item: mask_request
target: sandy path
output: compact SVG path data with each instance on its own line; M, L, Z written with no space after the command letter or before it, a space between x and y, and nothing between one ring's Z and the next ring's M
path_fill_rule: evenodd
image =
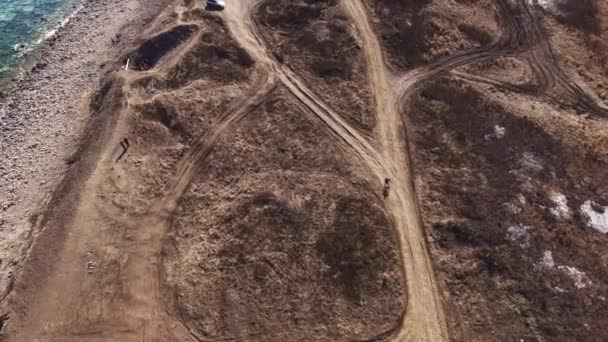
M395 333L394 340L405 341L448 341L448 335L441 300L434 277L431 260L427 248L413 184L411 178L407 144L402 134L405 130L401 117L398 97L393 91L393 82L386 68L381 47L367 17L366 8L360 0L346 0L341 3L354 23L359 33L368 65L368 73L377 113L377 135L381 142L384 160L390 161L393 178L393 194L388 198L387 205L392 215L399 237L407 281L408 303L406 314L400 330ZM416 77L411 77L409 82L401 82L411 86L415 85ZM398 91L407 92L410 87L403 87Z
M125 241L117 241L112 230L112 222L103 218L99 208L104 206L97 196L107 173L112 171L116 142L121 139L124 128L121 118L106 142L106 146L92 176L87 182L73 222L67 229L71 230L56 266L54 275L36 297L41 299L22 330L15 335L15 340L32 341L44 340L67 341L82 341L85 335L87 341L185 341L195 339L180 321L170 316L162 297L161 260L162 242L170 226L170 219L179 199L190 184L198 169L213 147L216 140L229 126L242 118L255 107L274 89L274 79L265 74L247 93L232 103L213 128L200 138L196 145L178 163L176 173L165 189L165 195L157 200L141 223L127 222L130 226ZM118 264L118 268L104 267L93 273L87 273L83 266L82 255L96 254L96 263L102 265ZM129 110L124 108L121 117Z
M141 78L134 73L120 72L115 78L124 80L123 91L126 97L126 105L116 111L114 124L109 124L97 143L101 148L99 156L91 156L95 160L92 174L81 187L76 184L71 191L78 194L73 216L62 230L67 232L51 274L37 290L26 292L26 296L32 296L22 309L26 316L11 323L9 339L19 341L185 341L195 339L181 322L169 314L170 309L163 300L162 287L162 243L170 225L170 219L179 199L190 184L204 160L209 154L219 136L230 126L242 118L261 102L274 88L275 80L262 70L262 77L242 96L235 100L218 120L217 124L204 134L178 164L175 175L166 186L163 196L154 203L143 221L128 217L108 219L102 187L108 175L113 173L116 146L127 130L126 118L130 104L139 102L137 97L130 99L130 84ZM192 48L191 42L182 46L179 55ZM98 266L93 273L87 271L88 263ZM176 58L171 58L167 63L174 63Z

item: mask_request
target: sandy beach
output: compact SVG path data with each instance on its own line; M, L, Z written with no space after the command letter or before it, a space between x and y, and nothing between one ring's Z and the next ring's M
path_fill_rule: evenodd
M135 0L123 1L102 0L85 2L83 7L73 18L42 46L37 60L33 63L30 69L0 93L0 192L0 302L9 293L20 268L37 233L37 222L50 198L70 167L70 157L78 148L78 143L89 120L88 97L96 86L101 75L115 69L120 56L146 23L155 17L167 1L160 0L152 1ZM111 42L115 35L121 36L119 41Z

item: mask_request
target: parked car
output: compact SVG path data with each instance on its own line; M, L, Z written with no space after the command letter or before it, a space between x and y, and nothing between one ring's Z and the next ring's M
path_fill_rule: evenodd
M224 10L225 6L225 1L223 0L206 0L206 10L213 11L220 11Z

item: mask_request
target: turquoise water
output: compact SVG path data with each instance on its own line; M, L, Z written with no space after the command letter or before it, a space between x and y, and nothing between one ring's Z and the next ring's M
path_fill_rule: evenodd
M35 52L37 46L52 34L54 30L63 25L70 14L76 11L78 0L0 0L0 82L16 74L27 56Z

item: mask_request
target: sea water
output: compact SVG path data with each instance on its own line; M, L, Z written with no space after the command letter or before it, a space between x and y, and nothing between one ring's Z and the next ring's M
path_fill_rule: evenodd
M0 83L18 73L27 56L31 56L45 39L52 37L58 28L66 24L69 19L79 8L80 0L0 0Z

